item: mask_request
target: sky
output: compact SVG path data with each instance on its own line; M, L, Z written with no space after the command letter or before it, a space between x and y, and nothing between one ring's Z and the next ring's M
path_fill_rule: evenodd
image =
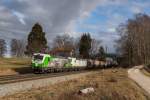
M150 15L150 0L0 0L0 38L4 39L9 40L13 38L22 39L26 39L32 27L36 22L40 23L43 27L44 32L46 32L46 37L49 42L53 40L56 35L60 35L66 33L71 34L69 35L75 37L79 37L85 32L89 32L93 38L98 39L96 40L101 40L103 45L108 48L108 52L115 52L114 43L115 45L114 41L119 38L119 36L116 30L116 29L121 23L125 23L128 19L133 18L135 14L140 13L144 13L148 15Z

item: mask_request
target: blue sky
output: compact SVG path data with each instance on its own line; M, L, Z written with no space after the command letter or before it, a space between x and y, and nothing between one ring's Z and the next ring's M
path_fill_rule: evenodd
M113 41L119 38L117 31L116 33L116 29L121 23L125 23L128 19L130 19L134 18L135 14L142 13L144 13L150 15L150 0L121 0L125 2L122 2L118 3L117 4L117 0L112 0L116 2L106 3L102 5L99 5L93 9L90 13L88 17L82 20L79 20L80 23L77 23L76 27L76 31L81 32L87 32L87 31L92 33L92 36L97 38L98 39L103 40L103 44L111 48L108 50L114 52L114 43Z
M150 13L150 1L148 0L131 0L129 1L125 0L127 1L126 3L122 3L118 4L112 3L107 5L107 4L102 6L100 5L98 6L90 12L89 16L81 21L80 24L81 26L85 24L88 26L89 24L90 26L91 24L91 28L83 28L78 25L77 26L76 28L78 32L79 31L86 32L87 30L92 32L103 31L112 31L110 30L114 31L114 30L110 28L117 28L115 27L119 25L119 24L124 22L128 20L126 19L133 18L135 14L140 13L145 13L149 15ZM97 25L95 26L100 25L100 26L99 30L95 30L94 28L96 27L92 27L93 26ZM111 24L107 22L112 22L112 25L109 25Z
M120 23L125 23L128 19L133 18L135 14L140 13L144 13L148 15L150 15L150 0L0 0L0 37L9 40L13 38L24 39L26 39L28 34L30 31L32 26L37 22L39 22L43 27L43 29L46 33L46 38L47 36L49 42L51 42L57 34L58 35L68 33L73 37L77 37L81 36L83 32L88 32L91 34L92 38L96 38L98 40L102 40L103 45L108 47L108 51L111 52L115 52L114 43L115 40L119 38L119 36L117 32L116 33L116 29Z

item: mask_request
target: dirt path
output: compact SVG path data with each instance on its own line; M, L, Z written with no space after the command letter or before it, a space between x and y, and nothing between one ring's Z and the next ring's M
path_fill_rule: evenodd
M146 91L150 94L150 77L144 75L140 70L141 66L137 66L137 67L132 68L128 70L128 76L132 79L138 84Z

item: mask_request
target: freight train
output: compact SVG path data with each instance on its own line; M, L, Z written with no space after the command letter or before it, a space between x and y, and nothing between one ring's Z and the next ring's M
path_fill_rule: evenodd
M32 58L32 64L31 62L32 69L34 73L42 73L53 72L70 71L76 71L86 69L101 68L105 68L109 66L112 66L117 65L117 62L109 60L104 62L104 61L95 60L89 59L79 59L71 57L55 57L48 54L36 53L35 53Z

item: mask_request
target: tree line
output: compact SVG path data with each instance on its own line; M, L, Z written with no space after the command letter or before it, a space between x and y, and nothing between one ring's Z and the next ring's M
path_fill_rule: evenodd
M150 63L150 16L149 16L145 14L137 14L133 17L135 18L129 19L124 23L120 24L117 30L120 35L120 39L119 39L116 41L117 45L117 50L120 55L120 56L122 59L122 64L129 66L144 64L146 64Z
M79 38L78 39L74 38L67 34L59 35L58 35L52 40L53 42L50 47L47 44L47 39L45 37L45 32L43 32L43 30L42 26L38 23L36 23L32 28L32 29L28 36L28 43L26 47L26 52L24 52L28 55L32 55L33 53L40 52L44 53L53 50L53 52L58 51L69 52L73 53L71 55L75 57L86 58L96 57L95 55L99 54L98 53L99 51L104 53L99 53L100 54L105 54L104 51L105 53L104 49L100 49L104 47L101 46L101 42L97 40L91 38L90 33L83 33L83 35ZM51 49L48 48L52 47L51 48Z
M101 44L101 41L91 38L91 37L90 33L83 33L81 37L77 38L74 38L72 37L68 34L57 35L52 41L52 42L49 46L48 44L46 36L45 37L46 33L43 30L42 26L38 23L36 23L32 28L30 33L28 35L27 41L25 41L17 39L12 39L10 44L11 50L11 55L13 56L20 57L25 55L30 56L32 56L33 53L40 53L38 52L45 53L50 53L50 51L58 51L69 52L73 53L70 55L74 57L87 58L93 58L104 59L105 55L105 51ZM0 49L0 53L2 57L4 53L5 53L7 49L6 48L6 44L5 40L1 39L0 42L1 45Z

